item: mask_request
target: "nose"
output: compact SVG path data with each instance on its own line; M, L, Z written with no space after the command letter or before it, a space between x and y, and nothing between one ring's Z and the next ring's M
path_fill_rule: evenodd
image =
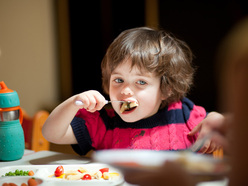
M129 86L126 86L122 89L121 94L126 95L131 95L132 96L134 94L132 90Z

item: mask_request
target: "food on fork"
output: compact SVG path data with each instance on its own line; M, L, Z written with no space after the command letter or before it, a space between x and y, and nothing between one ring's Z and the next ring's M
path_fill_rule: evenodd
M123 111L128 111L133 109L137 107L138 105L137 101L126 101L121 105L120 112L121 113L125 112Z

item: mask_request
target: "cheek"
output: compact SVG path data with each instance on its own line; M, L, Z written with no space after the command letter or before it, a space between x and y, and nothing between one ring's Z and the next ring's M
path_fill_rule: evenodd
M113 85L112 87L110 83L109 90L109 96L111 99L115 99L117 94L117 91L114 87L113 89Z
M161 103L162 99L160 89L156 88L154 89L152 89L139 92L138 97L138 98L142 103L155 106L156 105Z

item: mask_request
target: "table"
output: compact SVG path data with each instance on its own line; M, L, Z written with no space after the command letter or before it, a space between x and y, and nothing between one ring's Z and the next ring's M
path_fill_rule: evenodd
M4 162L0 162L0 167L15 165L34 165L59 164L57 165L64 164L76 164L89 163L91 162L90 158L81 157L76 155L71 154L67 154L58 152L50 151L43 151L35 152L31 150L25 150L24 155L20 160Z
M1 162L0 160L0 168L9 166L18 165L62 165L92 163L92 161L90 158L78 156L79 155L67 154L58 152L50 151L43 151L35 152L31 150L25 150L24 155L20 160L5 162ZM196 185L198 186L227 186L229 181L225 180L221 180L223 181L205 182L203 182ZM123 186L135 186L125 182L121 185Z

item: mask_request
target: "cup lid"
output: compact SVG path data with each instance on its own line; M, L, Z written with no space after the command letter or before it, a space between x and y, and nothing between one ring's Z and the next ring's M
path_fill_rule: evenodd
M13 107L19 106L20 104L19 98L17 92L12 90L7 87L3 81L1 81L0 84L0 108L4 108Z

